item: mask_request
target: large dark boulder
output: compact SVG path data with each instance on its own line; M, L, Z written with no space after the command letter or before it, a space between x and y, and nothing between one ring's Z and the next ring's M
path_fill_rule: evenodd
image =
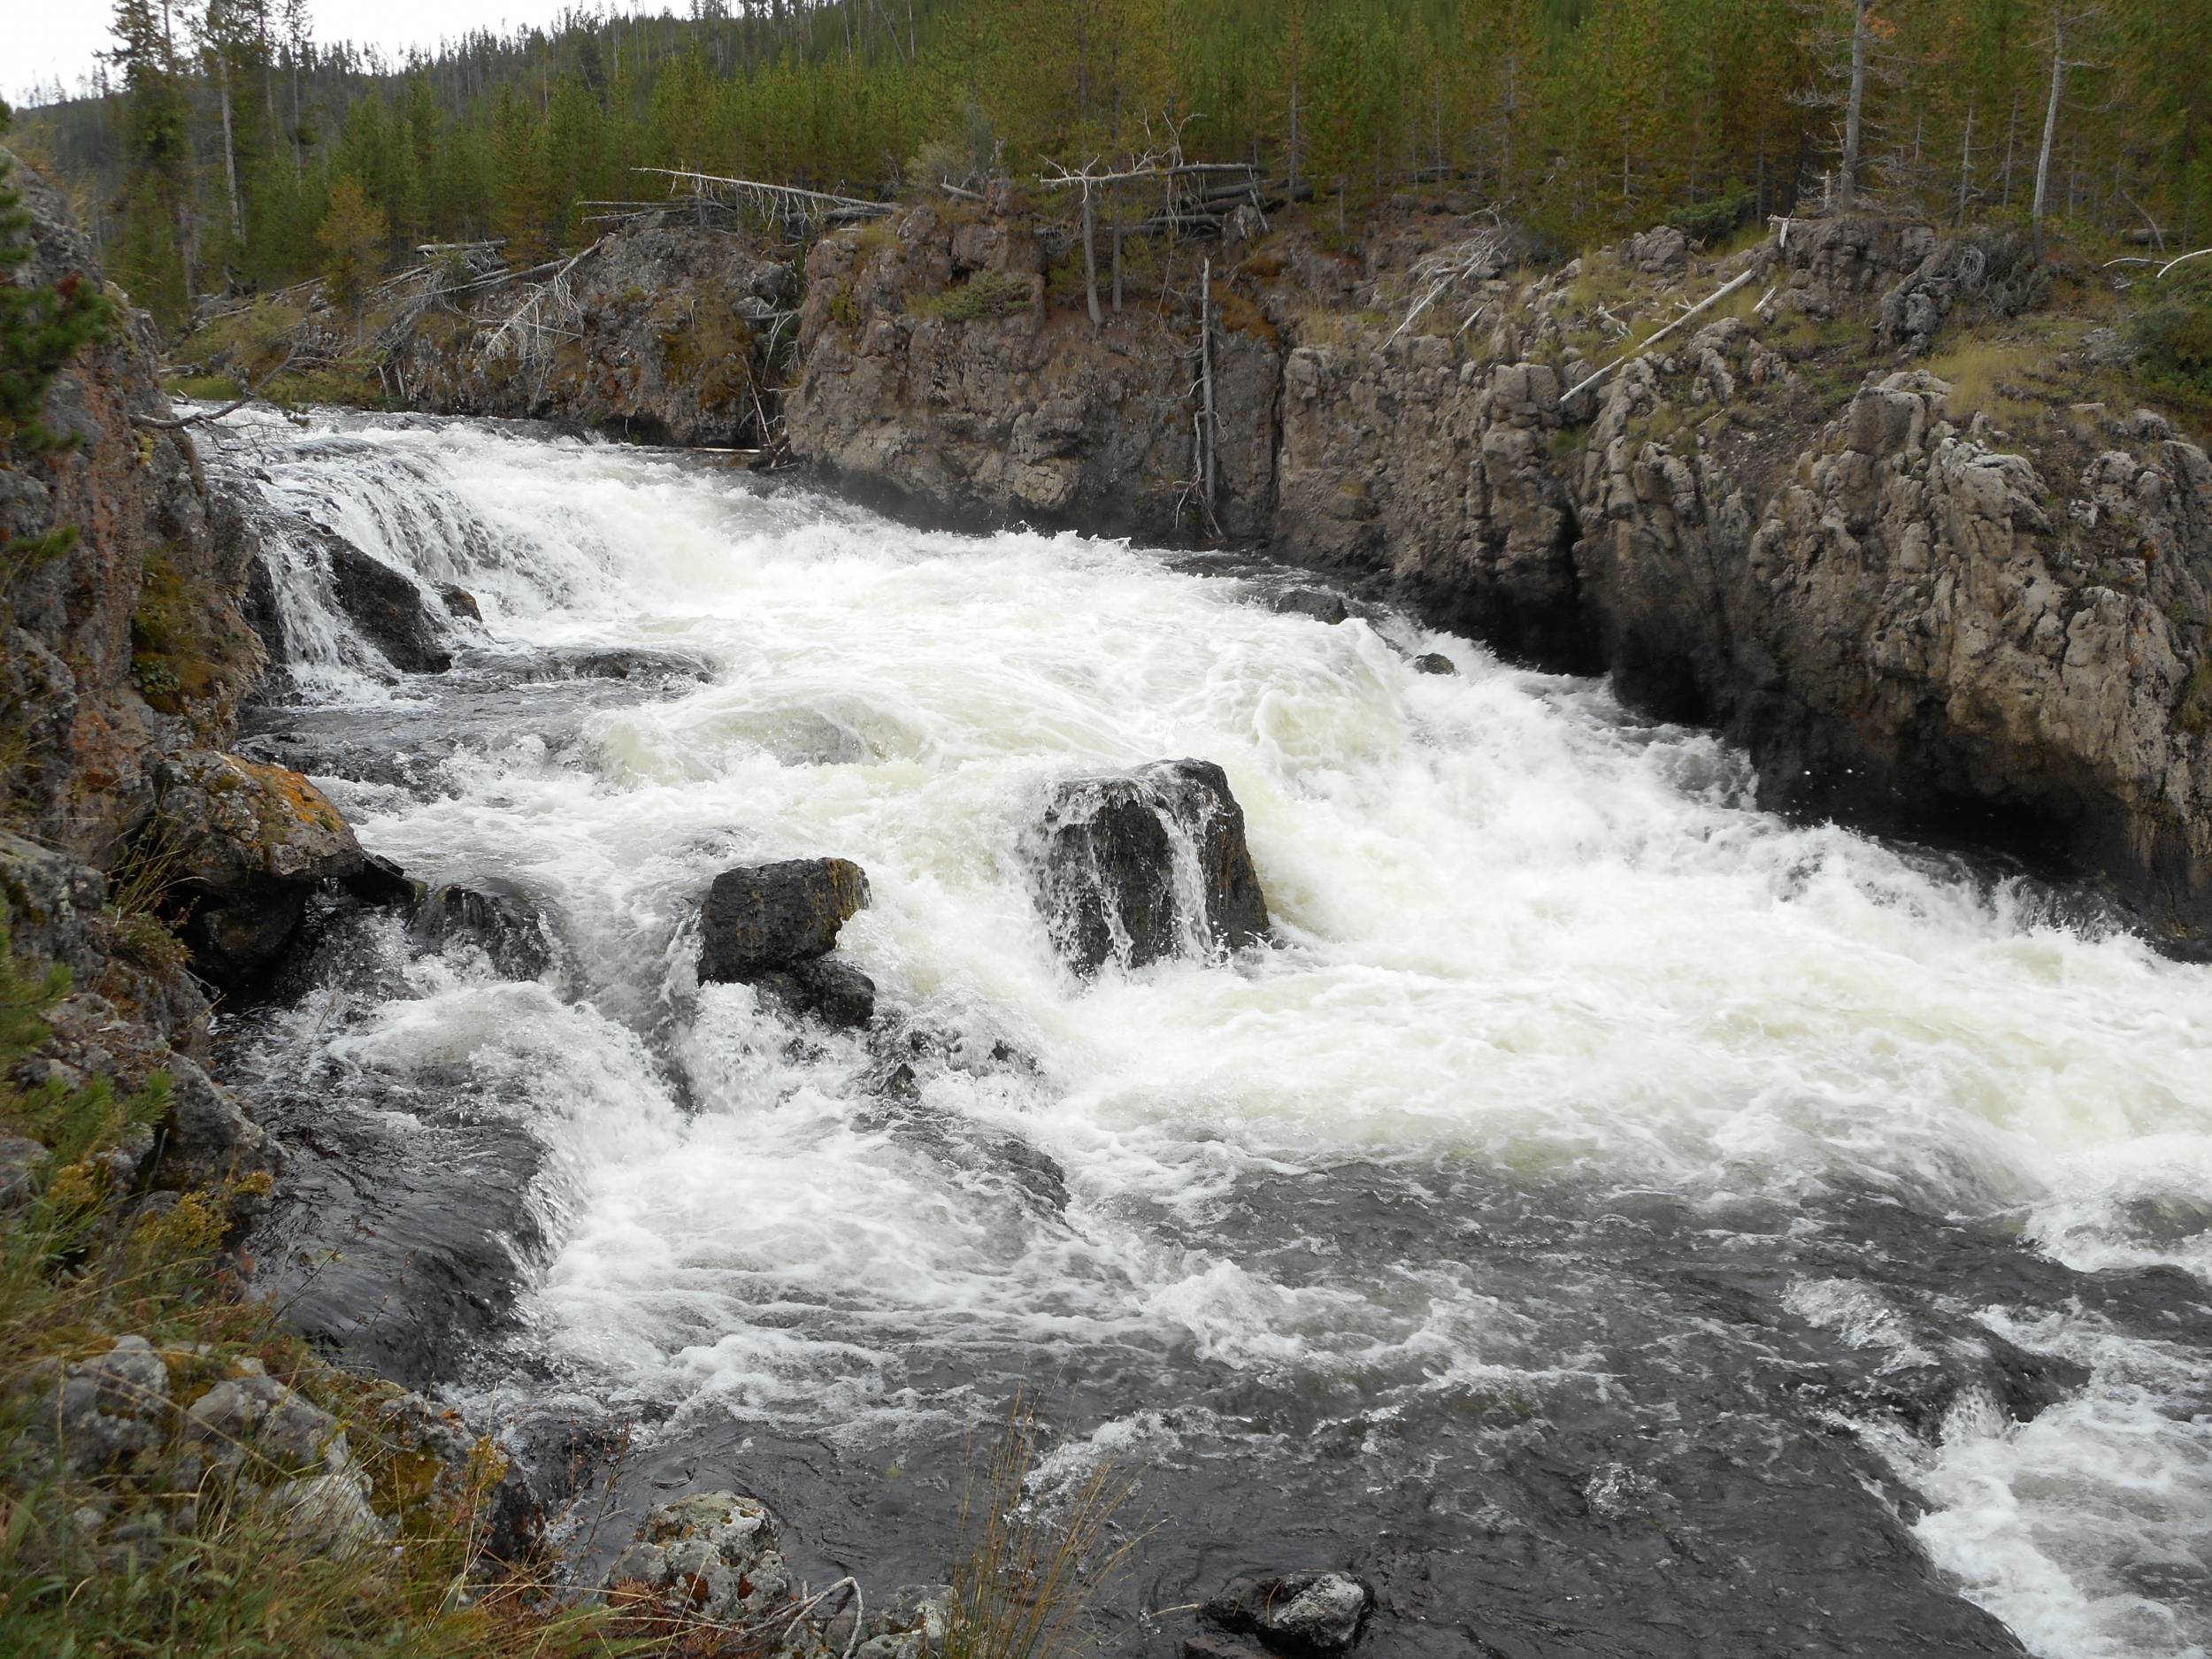
M712 884L703 911L699 977L708 982L747 982L823 957L834 947L841 926L869 902L866 875L858 866L841 858L817 858L737 868L722 873Z
M1269 932L1266 902L1246 843L1243 815L1218 764L1186 759L1152 764L1126 773L1066 780L1053 787L1037 836L1035 897L1061 955L1081 974L1093 974L1111 961L1131 969L1176 955L1206 955L1261 942Z
M158 868L166 883L165 901L180 911L196 971L219 988L236 990L256 983L282 954L302 921L309 896L321 882L358 879L365 869L365 855L340 813L313 784L296 772L204 750L164 758L154 768L159 802L155 823L144 833L138 856Z
M442 673L452 665L446 626L433 615L421 590L411 578L366 554L341 537L329 534L323 539L336 601L360 633L396 668L407 672Z

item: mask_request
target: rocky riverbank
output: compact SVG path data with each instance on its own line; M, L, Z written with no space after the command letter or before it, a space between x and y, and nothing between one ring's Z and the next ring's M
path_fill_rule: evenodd
M0 454L0 541L42 550L5 568L0 973L0 1233L8 1247L0 1379L0 1505L10 1512L0 1645L24 1653L127 1642L228 1652L241 1626L317 1649L336 1630L445 1651L602 1651L608 1640L658 1653L734 1641L747 1652L915 1659L945 1628L941 1592L867 1609L852 1589L812 1597L778 1564L772 1520L752 1501L710 1492L646 1517L595 1599L568 1585L547 1542L547 1513L596 1462L574 1451L532 1463L423 1394L331 1362L303 1341L244 1243L281 1187L296 1210L290 1164L326 1164L327 1139L287 1141L215 1078L209 1025L216 998L249 999L296 947L310 904L404 904L431 933L493 926L498 895L415 889L396 868L364 854L338 810L298 772L230 753L265 655L246 618L257 541L160 388L151 331L113 291L117 326L58 367L39 412L56 442ZM31 215L29 280L100 287L90 250L42 182L13 168Z

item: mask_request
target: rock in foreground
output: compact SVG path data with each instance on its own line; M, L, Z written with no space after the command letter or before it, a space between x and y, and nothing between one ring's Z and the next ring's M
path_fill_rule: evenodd
M1345 1574L1325 1571L1308 1571L1277 1577L1252 1576L1233 1580L1205 1609L1207 1617L1225 1628L1256 1636L1271 1651L1308 1659L1341 1653L1353 1646L1373 1598L1364 1584Z
M323 794L298 772L207 751L191 751L159 764L155 771L160 791L157 821L143 856L161 862L173 884L170 895L189 911L185 934L199 972L220 987L234 988L253 982L274 964L300 924L309 894L322 881L356 878L365 868L365 856L349 827Z
M669 1611L720 1624L742 1624L786 1604L795 1580L777 1545L776 1528L768 1509L756 1500L718 1490L655 1507L609 1572L608 1583L633 1597L657 1601Z
M1243 814L1219 765L1187 759L1153 764L1127 773L1064 780L1054 787L1036 836L1036 897L1059 952L1080 974L1092 975L1110 962L1133 969L1177 955L1204 956L1261 942L1269 931L1265 900L1246 844Z

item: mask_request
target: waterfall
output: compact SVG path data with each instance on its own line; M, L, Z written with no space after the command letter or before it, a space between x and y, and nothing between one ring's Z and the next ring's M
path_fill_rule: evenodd
M1571 1597L1584 1652L2007 1652L2000 1621L2038 1655L2185 1656L2212 1642L2212 972L2164 961L2075 895L1989 866L1759 812L1743 760L1705 733L1637 719L1601 683L1523 672L1401 615L1331 625L1265 606L1250 579L1078 535L927 534L705 462L465 422L349 419L253 430L222 457L280 533L267 555L293 680L255 738L326 781L367 845L430 884L499 883L558 946L503 966L466 933L336 912L297 984L227 1029L240 1070L296 1124L369 1125L450 1230L483 1189L470 1158L529 1185L532 1222L511 1292L442 1371L456 1397L506 1417L552 1411L637 1424L636 1486L726 1465L772 1496L825 1579L849 1555L941 1576L966 1438L1026 1379L1072 1436L1052 1479L1107 1455L1141 1475L1150 1596L1202 1600L1234 1556L1281 1568L1345 1564L1386 1583L1384 1645L1423 1653L1451 1630L1551 1631ZM1219 764L1241 809L1272 929L1232 956L1188 918L1179 954L1071 976L1035 897L1037 803L1073 780L1188 756ZM875 895L838 945L879 987L867 1033L809 1028L742 986L696 983L695 911L713 875L733 864L821 855L856 861ZM432 596L457 583L480 603L447 674L399 673L337 608L317 537L335 535ZM265 1258L287 1266L315 1235L296 1214ZM585 673L580 654L667 672Z

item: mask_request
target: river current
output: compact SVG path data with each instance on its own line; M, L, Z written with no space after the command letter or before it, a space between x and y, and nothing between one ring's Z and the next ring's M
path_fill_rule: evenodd
M539 919L549 955L534 973L389 912L331 908L307 960L224 1027L234 1068L300 1147L294 1200L260 1244L265 1274L309 1297L358 1249L410 1262L453 1246L442 1288L482 1317L434 1379L458 1402L511 1420L625 1426L609 1531L670 1489L736 1485L769 1500L812 1578L941 1578L970 1442L1026 1386L1065 1439L1035 1483L1040 1502L1102 1457L1134 1478L1139 1568L1115 1600L1122 1652L1176 1654L1195 1602L1237 1571L1342 1566L1376 1585L1375 1652L1509 1656L2014 1653L2066 1659L2183 1659L2212 1645L2212 971L2164 961L2078 895L1989 866L1758 811L1747 762L1708 734L1638 719L1601 682L1529 673L1379 605L1337 626L1267 607L1279 575L1073 535L928 534L693 457L465 422L335 416L249 424L218 457L259 495L286 661L251 749L317 774L375 851L425 882L489 884ZM1024 860L1026 829L1056 778L1184 756L1219 763L1243 807L1276 941L1229 963L1173 962L1081 982L1056 960ZM841 948L879 987L869 1034L802 1030L742 987L695 982L695 913L711 877L730 865L824 854L860 863L874 892ZM422 584L473 594L445 675L397 674L338 610L311 523ZM380 1148L384 1176L340 1172L353 1143Z

